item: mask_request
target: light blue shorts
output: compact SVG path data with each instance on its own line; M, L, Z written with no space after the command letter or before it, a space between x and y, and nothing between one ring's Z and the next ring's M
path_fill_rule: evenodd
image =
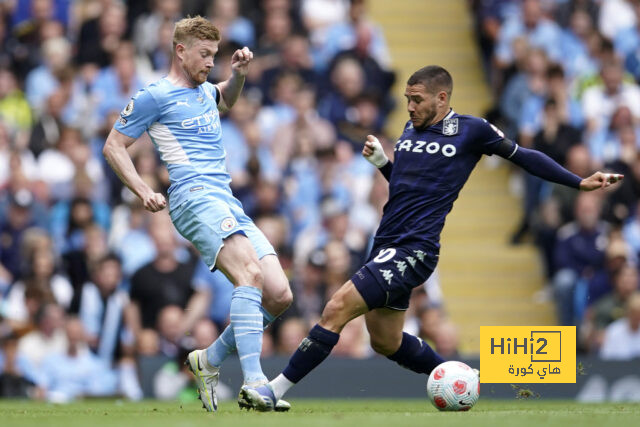
M233 197L223 197L210 193L204 193L196 197L192 198L170 210L170 215L174 225L180 234L191 242L196 247L211 270L215 269L216 260L219 252L224 245L224 239L235 233L242 233L249 239L259 259L270 254L275 254L275 250L264 235L247 215L243 211L241 203Z

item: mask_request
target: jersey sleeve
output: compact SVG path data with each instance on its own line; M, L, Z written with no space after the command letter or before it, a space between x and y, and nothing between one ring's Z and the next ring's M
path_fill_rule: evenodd
M137 94L133 96L127 105L120 113L120 117L115 123L114 128L123 134L133 138L138 138L157 120L160 114L160 110L155 99L149 91L145 88L140 90Z
M475 132L476 145L482 154L491 155L495 153L500 144L505 138L505 136L503 132L495 126L484 119L478 119L476 126L476 134Z

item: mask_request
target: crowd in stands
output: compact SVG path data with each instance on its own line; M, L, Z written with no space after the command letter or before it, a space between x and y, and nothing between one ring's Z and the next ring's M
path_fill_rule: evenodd
M255 54L243 93L229 113L222 117L223 141L234 193L276 249L294 292L294 304L264 335L263 356L291 354L316 321L328 297L350 277L365 257L388 195L387 182L359 153L366 134L377 134L391 152L394 140L385 136L383 126L395 103L390 92L395 76L382 29L368 17L366 0L23 0L0 2L0 396L28 396L64 403L80 396L120 395L133 400L151 396L170 399L180 395L191 379L180 364L190 349L207 347L227 324L232 286L220 271L211 273L192 246L175 232L166 210L151 215L113 173L102 156L102 146L120 112L139 89L165 75L170 64L173 23L186 15L206 15L221 31L222 39L210 80L215 83L230 76L230 57L237 48L247 45ZM480 0L472 2L487 74L498 102L489 116L513 139L541 150L583 177L596 168L610 168L628 176L619 190L603 194L580 194L526 177L522 227L514 235L514 242L531 239L541 248L563 323L580 325L581 349L610 358L628 358L640 355L637 254L640 249L640 212L636 209L640 190L640 158L637 152L640 62L640 1ZM457 328L445 317L436 275L413 296L406 329L431 342L445 358L458 356ZM129 148L138 172L156 192L168 189L168 175L148 137L144 136ZM333 353L336 357L373 358L362 318L347 325ZM611 340L636 346L610 345Z
M576 174L585 177L599 169L625 174L623 183L604 192L581 193L526 175L522 175L523 216L511 239L513 245L531 241L539 247L549 285L548 294L556 304L559 324L578 326L578 351L611 359L628 359L640 357L640 297L638 266L640 248L640 0L476 0L471 2L476 19L476 30L485 68L496 102L488 117L512 139L524 146L540 150Z

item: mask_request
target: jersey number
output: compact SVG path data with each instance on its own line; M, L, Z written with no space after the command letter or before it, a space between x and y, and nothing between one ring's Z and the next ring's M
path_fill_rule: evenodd
M387 261L394 257L397 251L393 248L387 248L389 249L384 249L380 251L376 257L374 258L374 262L377 263L382 263Z

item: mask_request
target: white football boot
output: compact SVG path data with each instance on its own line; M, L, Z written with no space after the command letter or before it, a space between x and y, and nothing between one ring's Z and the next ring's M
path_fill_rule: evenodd
M255 405L251 403L245 398L246 392L245 390L249 388L252 389L262 386L266 385L268 383L266 381L250 385L244 384L239 392L237 401L240 409L247 409L247 411L254 409L265 411L265 409L258 409ZM291 404L287 401L280 399L275 404L272 409L267 409L267 411L272 410L279 412L288 412L291 408Z
M198 389L198 395L205 409L210 412L217 412L217 403L216 388L219 378L219 369L209 367L206 358L206 350L195 350L190 352L185 363L189 368L195 377Z

